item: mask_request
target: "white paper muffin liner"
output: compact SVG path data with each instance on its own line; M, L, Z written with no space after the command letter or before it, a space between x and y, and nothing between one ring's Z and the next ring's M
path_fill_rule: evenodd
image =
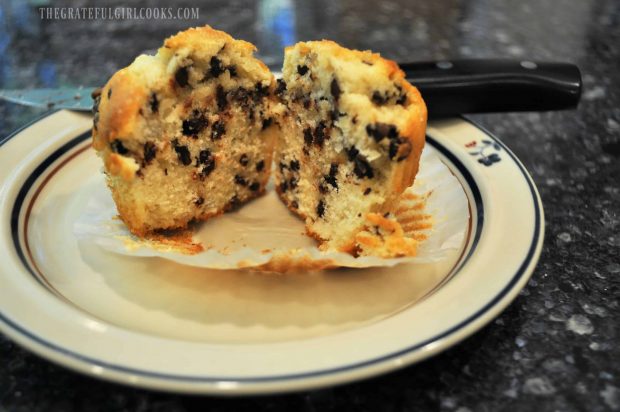
M93 193L86 207L74 225L74 233L81 241L93 243L110 252L137 257L159 257L185 265L214 269L231 269L248 268L281 272L299 269L320 269L328 267L362 268L384 266L390 267L400 263L424 263L437 262L462 245L469 223L469 212L467 198L458 180L429 148L425 148L422 154L420 168L414 184L404 193L396 215L407 235L420 240L416 257L384 258L369 256L354 257L346 253L319 251L315 240L305 235L304 223L284 206L273 189L268 187L267 194L244 205L237 211L225 214L198 225L193 236L194 243L203 245L204 250L194 254L183 253L180 247L152 240L141 239L131 234L117 215L116 207L107 188L103 185ZM431 223L430 228L417 228L410 222L422 222Z

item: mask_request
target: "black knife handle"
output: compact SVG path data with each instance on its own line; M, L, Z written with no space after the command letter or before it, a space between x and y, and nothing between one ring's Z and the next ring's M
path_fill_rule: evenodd
M438 117L466 113L476 113L555 110L575 108L579 102L582 84L580 72L576 65L565 63L550 63L523 61L489 59L472 59L435 62L401 63L400 67L406 74L408 80L419 89L432 117Z

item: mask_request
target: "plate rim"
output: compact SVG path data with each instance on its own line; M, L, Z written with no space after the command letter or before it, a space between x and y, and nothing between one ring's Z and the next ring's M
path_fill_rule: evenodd
M467 117L461 115L460 119L468 123L498 143L511 158L518 168L529 189L534 207L534 229L527 253L516 272L497 294L475 312L455 325L423 341L396 351L353 364L332 368L287 375L242 378L231 378L200 376L177 375L137 369L120 365L116 365L72 351L48 341L9 319L0 311L0 325L5 325L22 336L17 339L2 326L2 331L28 349L63 366L94 376L127 384L173 391L218 394L276 393L300 389L307 389L320 386L341 384L378 374L377 369L387 371L406 366L431 356L450 347L479 330L500 313L512 302L532 274L540 256L544 237L544 212L539 194L532 178L521 162L504 143L483 127ZM0 141L0 147L20 133L43 119L60 111L56 109L45 113ZM223 381L235 381L237 385L229 391L206 386L178 387L183 383L213 385ZM121 374L140 374L142 381L134 382L123 379L111 372ZM91 369L94 365L107 369L106 373L94 373ZM439 146L456 158L448 148L433 139ZM431 344L435 344L435 348L425 352L420 350ZM328 377L328 382L306 382L310 380L319 380ZM453 164L462 163L457 159L457 163L450 159ZM262 388L251 386L264 384ZM291 385L290 380L300 383ZM279 384L289 385L281 388ZM459 268L466 262L461 261ZM463 165L464 169L469 173L468 169ZM49 350L57 353L50 354Z

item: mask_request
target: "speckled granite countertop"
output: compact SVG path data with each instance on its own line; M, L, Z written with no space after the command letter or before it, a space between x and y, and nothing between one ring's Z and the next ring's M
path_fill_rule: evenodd
M581 411L620 410L620 3L614 0L552 1L469 1L443 0L431 2L388 1L374 2L333 1L293 2L287 0L251 2L237 1L185 2L186 6L201 7L199 21L42 21L35 6L45 2L0 1L0 88L10 88L102 84L117 69L128 64L139 51L156 48L164 37L186 26L208 23L258 45L265 60L272 61L281 48L266 29L271 9L284 8L292 13L285 41L329 37L353 48L370 48L396 60L421 60L463 57L506 57L575 62L583 70L584 97L577 111L486 115L473 117L505 142L527 166L540 191L546 211L546 239L540 262L526 289L499 318L456 347L422 363L377 378L330 389L288 395L231 399L173 395L133 389L84 377L36 357L0 335L0 411L91 411L296 410L383 410L494 411L498 410ZM0 102L0 137L33 118L39 111ZM87 1L74 1L74 6L85 6ZM144 1L146 5L157 6L156 1Z

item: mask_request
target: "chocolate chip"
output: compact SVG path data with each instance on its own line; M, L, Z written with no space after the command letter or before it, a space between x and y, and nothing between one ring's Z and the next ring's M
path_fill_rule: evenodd
M338 189L338 184L336 178L328 175L325 175L324 178L326 182L326 183L330 184L333 188Z
M93 126L94 130L97 130L98 122L99 122L99 118L100 116L98 112L94 114L93 121Z
M204 162L205 165L200 172L200 176L201 180L202 180L211 174L211 173L214 169L216 165L215 160L212 156L209 159Z
M230 77L235 77L237 76L237 72L236 67L237 66L231 65L226 68L229 72Z
M199 206L203 204L204 202L204 198L199 196L198 198L194 200L194 204L197 206Z
M292 160L290 163L290 170L295 171L299 171L300 169L300 162L297 160Z
M327 185L326 187L325 184L321 183L320 183L318 187L319 192L322 194L326 194L328 191Z
M296 201L292 201L291 203L291 207L295 209L298 209L299 207L298 202Z
M159 105L159 101L157 97L157 94L153 92L154 93L151 93L149 102L150 108L152 113L157 113L158 111Z
M358 178L374 178L374 173L369 163L362 155L358 155L354 160L354 172Z
M210 73L213 77L217 78L221 74L224 72L224 68L220 59L215 56L213 56L210 61Z
M250 184L249 189L254 192L258 191L260 187L260 184L257 182L252 182L254 183Z
M228 209L231 210L233 210L237 208L241 203L237 195L235 194L230 200L228 205Z
M389 125L388 125L381 123L377 123L374 129L371 129L372 135L373 138L378 142L382 140L383 138L387 137L390 129L389 130ZM367 134L368 132L368 127L370 126L367 126Z
M332 120L332 122L336 122L340 116L339 110L335 107L329 113L330 120Z
M318 217L323 217L325 212L325 205L323 200L320 200L317 206L316 210Z
M255 92L254 101L259 102L261 98L268 96L269 92L269 87L267 86L263 86L260 82L255 84Z
M326 137L325 131L326 127L325 121L321 121L317 126L314 133L314 143L321 147L322 147L324 141Z
M164 168L164 175L167 176L168 176L168 169L166 168Z
M119 154L124 155L129 153L129 151L123 144L120 140L116 139L110 143L111 149L114 152Z
M188 85L188 79L189 75L187 67L180 67L176 72L174 77L176 82L179 86L184 87Z
M239 163L243 166L247 166L249 162L249 156L248 158L247 154L243 154L240 156Z
M302 103L304 108L306 110L310 108L312 102L310 98L305 98Z
M227 95L222 86L218 85L216 89L216 99L217 105L219 110L222 111L226 108L228 103L227 99Z
M256 170L257 172L261 172L264 168L265 163L263 162L265 161L261 160L256 164Z
M183 135L188 136L192 136L197 137L198 133L208 126L208 120L205 115L199 112L198 110L194 110L190 118L182 122L182 131Z
M278 166L281 174L282 173L283 173L285 169L289 168L288 167L285 163L281 162L280 162Z
M332 177L336 177L336 176L338 172L339 165L336 163L331 163L330 168L329 176Z
M390 159L394 159L396 156L396 161L401 161L407 158L411 152L412 148L411 143L407 140L399 137L390 141L389 150L389 155Z
M304 136L304 141L306 145L311 145L313 141L313 137L311 128L307 128L303 130Z
M398 97L395 103L401 105L406 105L408 98L406 92L404 92L402 87L398 84L395 84L395 87L398 91Z
M351 121L352 121L353 124L357 124L358 119L357 115L354 115Z
M103 89L102 87L99 87L95 89L91 92L91 98L94 100L99 97L100 97Z
M291 189L295 189L297 187L299 179L295 177L291 177L288 184L290 188Z
M264 130L270 126L273 122L273 118L270 117L265 119L262 122L262 130Z
M199 152L199 155L196 160L196 166L199 166L200 164L207 165L213 157L209 149L204 149Z
M389 146L389 155L390 159L393 159L396 155L398 151L399 145L398 141L396 140L391 140Z
M371 98L372 102L376 104L377 105L384 105L388 100L387 96L384 96L379 93L381 92L375 91L374 91Z
M108 101L111 97L112 93L112 88L109 88L107 94Z
M92 99L95 101L93 103L92 110L91 110L93 114L97 114L99 110L99 108L101 97L100 98L101 91L99 91L99 95L98 95ZM94 92L93 93L94 95Z
M300 66L299 64L297 67L297 71L300 76L302 76L306 74L309 70L309 69L306 65Z
M222 137L226 132L225 125L223 121L219 120L213 124L212 129L211 139L214 140L218 140L222 138Z
M366 196L367 195L371 193L371 189L369 186L364 192L363 194Z
M246 103L246 105L250 97L250 92L246 89L242 87L239 88L229 93L232 99L236 101L238 101L242 103Z
M353 146L347 150L347 154L348 158L349 161L353 161L357 156L359 154L359 150L355 147Z
M366 131L369 136L373 137L374 140L378 142L387 137L393 139L398 137L398 131L396 126L390 124L382 123L375 123L374 126L368 125L366 127Z
M332 163L330 167L329 175L325 175L324 178L325 182L331 185L333 188L338 189L337 177L338 169L338 164L334 163Z
M278 79L277 82L276 91L275 89L275 94L281 97L286 90L286 82L282 79Z
M178 159L180 160L182 164L186 166L191 164L191 158L189 150L187 146L178 144L178 140L174 139L172 143L173 143L173 147L175 151L177 154Z
M260 82L255 85L255 86L257 94L261 96L261 97L265 97L268 96L269 92L269 87L268 85L264 85Z
M157 150L156 145L152 142L148 141L144 144L144 148L143 155L145 164L148 164L155 158Z
M333 97L336 102L339 100L341 94L341 90L338 82L335 77L331 82L330 86L330 90Z
M279 188L281 193L285 193L288 189L288 182L286 181L284 181L280 183Z
M239 175L235 175L234 178L235 183L242 186L247 186L247 181L243 177Z

